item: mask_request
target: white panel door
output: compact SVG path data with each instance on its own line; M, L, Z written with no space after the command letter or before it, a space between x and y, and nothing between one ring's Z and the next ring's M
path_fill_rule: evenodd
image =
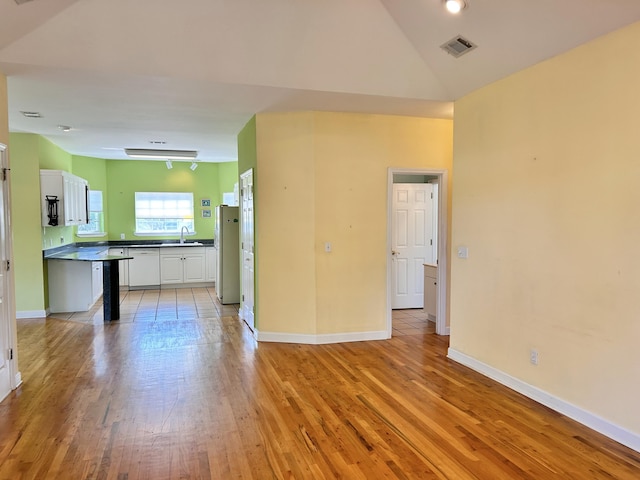
M6 182L0 178L0 401L6 397L10 392L12 387L10 362L11 336L10 316L9 307L9 290L11 285L7 263L9 259L9 247L8 243L10 238L9 215L7 200ZM4 145L0 145L0 169L7 168L6 150Z
M241 222L240 229L242 254L241 285L241 295L240 316L252 329L255 327L254 306L254 208L253 185L253 170L251 169L243 173L240 178L241 204Z
M432 201L433 185L420 183L412 184L399 184L393 184L392 223L392 296L391 300L393 309L408 308L422 308L424 304L424 263L434 263L432 244L433 240Z

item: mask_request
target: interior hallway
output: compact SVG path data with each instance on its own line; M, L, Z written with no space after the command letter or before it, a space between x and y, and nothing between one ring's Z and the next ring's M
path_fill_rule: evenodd
M248 327L237 319L237 306L224 307L216 303L212 288L122 292L122 321L103 324L100 309L88 313L18 321L20 361L24 384L0 404L0 479L139 479L203 479L346 478L531 479L640 478L640 455L446 358L448 338L409 330L386 341L320 345L256 343ZM396 312L397 322L420 322L418 311Z

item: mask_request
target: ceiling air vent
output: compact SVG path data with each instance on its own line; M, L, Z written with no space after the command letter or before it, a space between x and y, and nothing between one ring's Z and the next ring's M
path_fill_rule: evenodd
M468 40L459 35L452 39L442 45L441 44L441 48L451 55L457 58L463 55L476 48L477 46Z
M17 5L20 5L26 3L30 1L33 1L31 0L14 0Z

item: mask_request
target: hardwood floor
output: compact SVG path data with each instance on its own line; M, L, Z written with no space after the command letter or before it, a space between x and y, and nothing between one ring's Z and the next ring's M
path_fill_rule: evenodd
M0 404L0 479L325 479L334 478L357 479L636 479L640 478L640 455L445 358L448 338L426 333L409 333L384 341L312 346L308 345L256 343L247 326L237 319L236 307L221 307L207 289L182 290L133 292L123 297L123 320L106 325L95 313L19 321L20 365L25 384Z

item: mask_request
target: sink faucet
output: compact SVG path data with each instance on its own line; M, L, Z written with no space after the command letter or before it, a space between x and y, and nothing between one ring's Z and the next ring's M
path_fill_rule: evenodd
M181 228L180 237L180 244L184 244L184 232L186 229L186 233L189 234L189 232L188 227L184 226Z

